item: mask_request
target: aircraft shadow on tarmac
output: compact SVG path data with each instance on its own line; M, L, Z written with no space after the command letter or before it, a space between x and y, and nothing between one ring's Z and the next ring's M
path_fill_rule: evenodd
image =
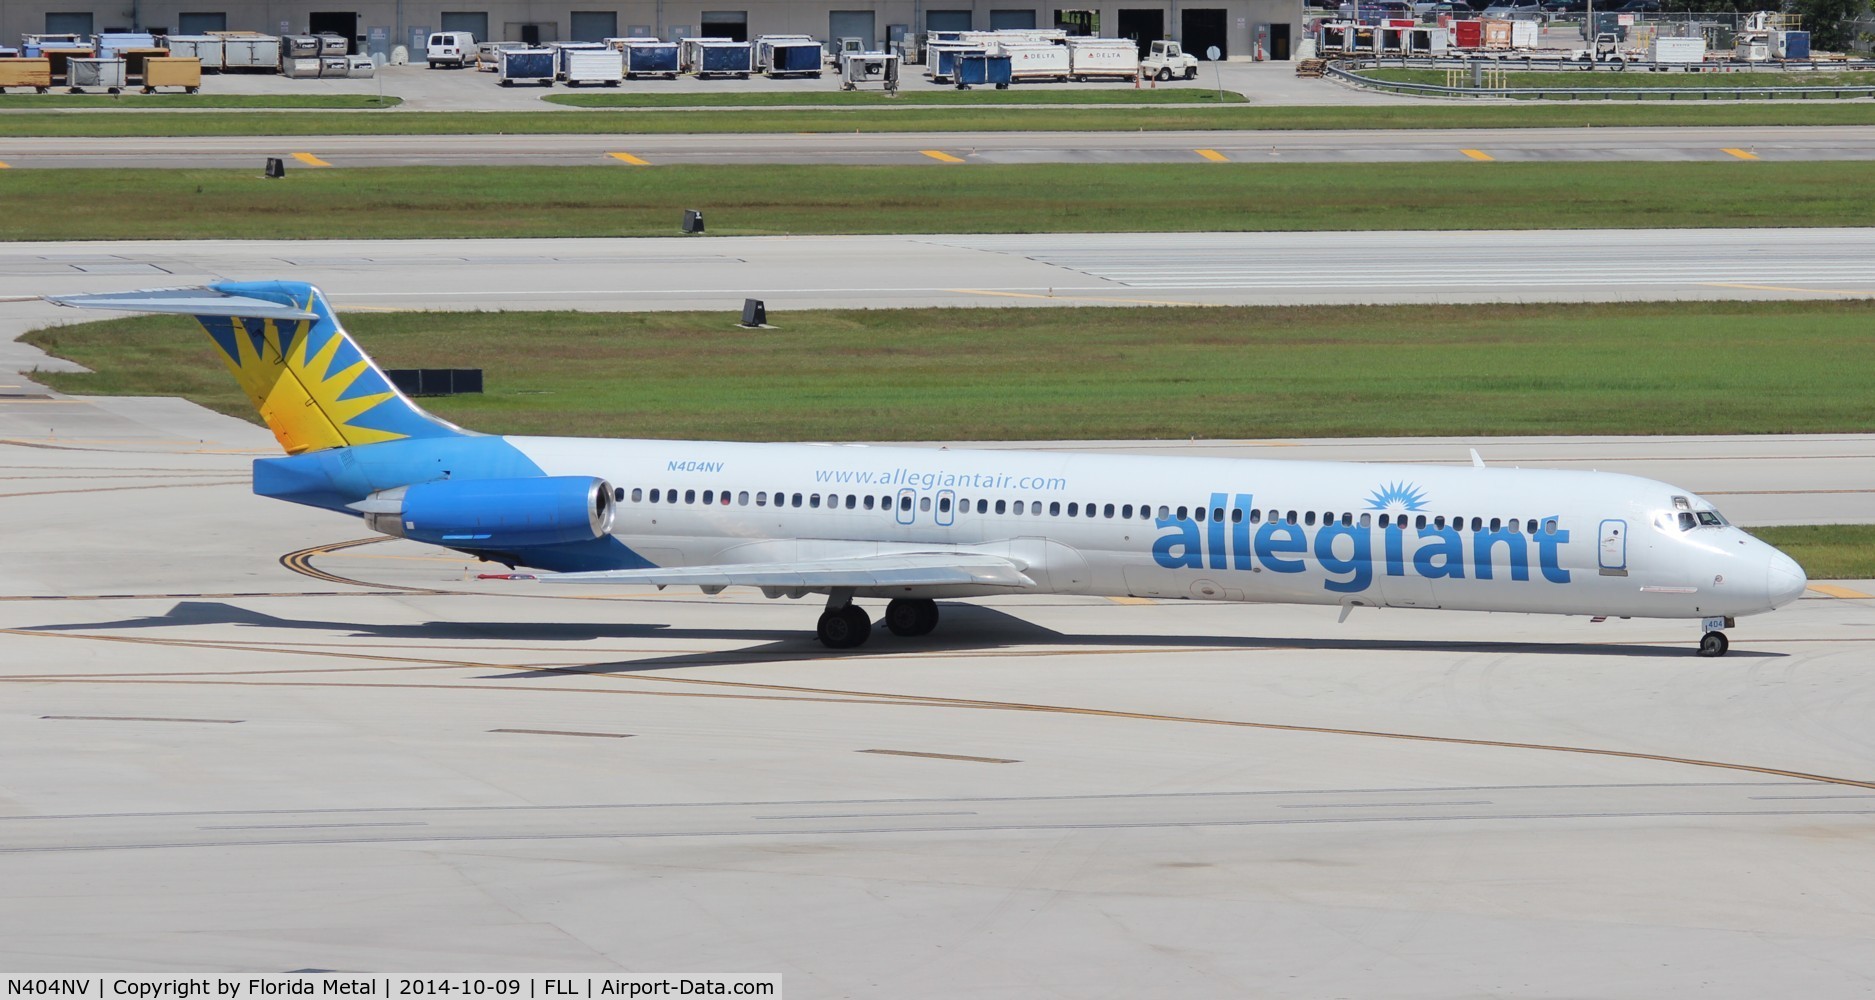
M1271 651L1507 653L1607 657L1688 657L1691 651L1679 646L1624 643L1607 644L1445 640L1441 641L1354 638L1123 634L1068 635L986 606L944 603L943 622L936 634L915 638L898 638L880 625L866 647L837 653L823 648L808 630L675 627L660 623L518 622L437 621L403 624L376 624L275 616L222 602L183 601L164 614L106 622L37 626L25 631L84 632L214 625L331 633L358 638L422 641L582 642L612 639L685 639L755 643L738 649L673 654L590 664L575 668L527 669L492 676L509 679L556 673L618 673L714 665L777 662L917 653L964 653L1030 646L1069 648L1233 649ZM1782 656L1773 652L1733 649L1731 656L1756 658Z

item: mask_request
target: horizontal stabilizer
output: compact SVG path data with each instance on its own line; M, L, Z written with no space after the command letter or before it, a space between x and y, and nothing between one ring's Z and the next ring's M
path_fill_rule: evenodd
M148 290L136 292L45 296L44 300L60 306L103 309L145 313L158 313L283 320L313 320L308 309L289 306L275 301L223 292L211 287L183 288Z
M604 571L543 575L542 582L716 587L741 586L783 589L807 589L936 586L988 586L1015 590L1035 588L1036 584L1015 561L992 555L956 552L892 553L888 554L824 560Z

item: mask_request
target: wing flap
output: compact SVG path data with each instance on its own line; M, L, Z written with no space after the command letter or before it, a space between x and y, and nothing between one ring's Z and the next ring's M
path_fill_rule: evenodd
M1015 561L994 555L953 552L897 553L862 557L805 561L603 571L544 575L539 578L548 583L634 584L712 587L743 586L782 589L806 589L935 586L980 586L1031 589L1037 585Z

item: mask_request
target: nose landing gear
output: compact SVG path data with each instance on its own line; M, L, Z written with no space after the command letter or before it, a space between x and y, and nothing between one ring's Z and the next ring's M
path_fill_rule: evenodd
M1717 657L1725 655L1729 648L1729 640L1722 630L1735 624L1731 618L1707 618L1702 621L1701 625L1703 632L1698 648L1698 655L1702 657Z

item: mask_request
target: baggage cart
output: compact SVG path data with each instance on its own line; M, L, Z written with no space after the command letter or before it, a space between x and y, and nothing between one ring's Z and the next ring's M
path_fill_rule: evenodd
M825 63L824 51L818 42L807 37L768 42L766 58L760 68L770 77L805 76L817 78L821 76Z
M225 39L209 35L179 36L172 35L168 39L170 56L176 58L194 58L198 60L203 71L220 71L224 65Z
M153 49L159 47L154 35L148 33L132 32L107 32L97 34L94 39L94 46L100 58L121 58L126 50L135 49Z
M0 59L0 94L11 88L31 89L38 93L45 93L52 85L51 63L49 59L41 58L10 58Z
M986 54L987 49L978 45L963 43L938 43L927 48L927 76L932 82L941 83L954 82L957 70L958 59L967 54Z
M40 51L41 56L50 61L52 77L55 83L65 82L68 75L67 64L69 60L76 58L91 58L96 55L90 48L75 48L43 47Z
M313 79L320 76L322 60L317 57L294 57L283 59L281 67L282 75L292 79Z
M646 76L661 76L675 80L679 73L679 43L651 39L632 39L621 47L624 77L634 79Z
M127 82L135 84L140 84L144 75L146 61L152 58L167 58L170 54L166 48L125 48L118 50L113 58L120 58L126 61Z
M699 77L714 76L732 76L746 79L753 70L753 45L724 38L686 38L680 44L680 70Z
M102 90L111 94L120 93L127 83L127 71L124 59L88 58L72 58L67 61L67 84L71 93L78 93L88 90Z
M956 85L957 90L966 90L978 85L993 86L999 90L1007 89L1013 79L1011 56L985 53L967 53L958 58Z
M349 56L323 56L318 59L320 66L318 75L322 78L347 78L350 73Z
M200 60L195 58L165 57L145 59L142 66L142 93L150 94L160 87L178 87L191 94L198 93L201 85L202 69Z
M350 54L350 40L344 36L331 33L321 33L315 36L319 43L319 56L326 57L344 56Z
M1706 54L1706 41L1704 37L1663 37L1655 36L1649 47L1648 60L1657 65L1696 65L1702 63Z
M347 57L348 65L347 77L355 79L368 79L375 77L376 65L371 56L364 54L354 54Z
M47 48L56 48L69 49L90 47L88 39L77 34L64 33L60 34L22 34L21 56L31 58L41 57Z
M1811 36L1809 31L1792 30L1779 32L1774 35L1774 45L1776 57L1785 60L1807 60L1811 58Z
M623 58L620 51L607 47L596 50L574 50L563 53L566 69L564 75L566 84L570 87L590 84L617 87L623 78Z
M1007 56L1011 61L1011 72L1013 80L1066 80L1070 76L1071 68L1069 52L1066 46L1047 43L1020 42L1000 45L993 53Z
M554 42L546 46L555 53L555 78L560 79L567 79L568 63L571 53L586 51L610 51L604 43L596 42Z
M551 49L505 49L500 52L499 85L506 87L518 82L533 83L551 87L555 77L556 52Z

